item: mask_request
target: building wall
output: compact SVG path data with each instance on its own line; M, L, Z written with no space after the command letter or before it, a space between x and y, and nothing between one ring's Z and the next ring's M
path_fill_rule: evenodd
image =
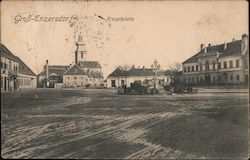
M1 57L1 92L17 90L18 88L17 83L18 83L16 78L12 77L11 74L16 76L18 75L19 67L19 63L11 59L5 57Z
M35 76L27 75L19 74L18 79L19 89L32 89L37 88L37 77Z
M87 85L90 87L99 87L104 86L104 79L102 78L91 78L86 75L64 75L63 78L63 83L64 87L81 87L79 86L85 87Z
M154 79L154 76L130 76L128 77L108 77L107 80L107 88L114 88L121 87L124 81L124 85L126 85L128 87L132 86L130 84L136 81L140 81L143 82L145 80L150 80ZM162 79L164 81L165 85L170 84L171 80L172 79L168 76L158 76L158 79ZM116 82L114 83L113 84L115 84L115 86L112 86L112 85L112 81Z
M183 81L187 84L199 85L200 84L208 85L210 84L214 85L229 84L243 84L245 81L245 76L243 72L243 61L242 56L236 55L238 56L234 56L220 57L217 59L211 56L212 57L204 57L200 59L199 58L197 63L191 63L183 64L183 77L184 75ZM194 66L194 70L193 72L191 68L188 72L188 67L192 68L190 67ZM199 69L202 64L202 70ZM206 65L206 61L210 63ZM198 66L198 72L196 67L196 66Z

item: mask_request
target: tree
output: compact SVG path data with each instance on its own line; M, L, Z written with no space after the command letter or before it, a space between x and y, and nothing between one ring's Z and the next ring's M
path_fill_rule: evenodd
M174 82L174 84L179 82L178 74L181 72L182 68L182 64L180 62L177 62L173 63L173 64L169 66L169 69L171 73L171 83L173 84Z
M132 68L132 66L127 64L122 64L124 65L116 66L116 69L120 68L119 69L127 71Z

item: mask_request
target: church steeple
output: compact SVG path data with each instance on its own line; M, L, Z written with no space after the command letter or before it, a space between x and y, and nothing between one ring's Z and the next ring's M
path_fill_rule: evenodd
M81 31L78 37L78 40L76 44L77 48L75 52L75 62L77 65L79 61L86 61L87 59L87 52L85 48L85 43L84 43L82 38Z

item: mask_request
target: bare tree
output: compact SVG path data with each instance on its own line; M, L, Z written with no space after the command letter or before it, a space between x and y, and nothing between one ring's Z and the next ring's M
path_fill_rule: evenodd
M178 74L182 69L182 64L180 62L177 62L173 63L173 64L169 66L169 69L171 73L171 82L173 83L177 83L177 80L179 83Z
M124 64L123 65L117 66L116 65L116 69L119 68L122 70L128 71L127 70L131 69L132 65Z

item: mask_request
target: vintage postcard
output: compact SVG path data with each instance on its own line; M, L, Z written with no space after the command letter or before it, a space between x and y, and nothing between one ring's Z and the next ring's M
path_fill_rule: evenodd
M248 1L240 1L96 1L64 0L45 1L13 0L11 1L1 1L1 37L1 154L2 158L53 159L249 159L249 119L249 58Z

